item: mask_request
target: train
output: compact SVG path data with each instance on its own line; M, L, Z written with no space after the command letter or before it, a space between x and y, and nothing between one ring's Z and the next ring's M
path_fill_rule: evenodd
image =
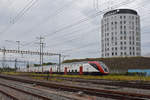
M43 73L41 72L45 73L56 74L75 75L105 75L109 74L109 70L108 68L103 62L99 61L90 61L86 62L81 62L69 63L61 64L60 66L58 65L52 65L40 67L36 67L34 66L27 68L19 69L19 71L24 72L30 72Z

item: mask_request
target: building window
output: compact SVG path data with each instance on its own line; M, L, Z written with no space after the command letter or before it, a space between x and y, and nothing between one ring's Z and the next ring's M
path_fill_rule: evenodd
M107 36L109 36L109 33L107 33Z
M133 44L134 46L134 41Z
M126 36L124 36L124 40L126 40Z
M124 47L124 50L126 50L126 47Z
M122 36L121 35L120 40L122 40Z
M126 29L126 26L124 26L124 29Z
M122 47L119 48L122 50Z
M122 24L122 21L120 21L120 24Z
M114 40L113 36L112 38L112 42Z
M126 45L126 42L123 43Z
M121 45L124 43L120 42Z
M130 54L131 55L132 55L131 51Z
M114 56L114 52L112 52L112 56Z
M107 53L107 56L109 56L109 53Z
M117 47L115 47L115 50L117 50Z
M121 52L121 55L123 55L123 52Z
M133 46L133 51L135 49Z
M120 34L122 34L122 31L120 31Z
M126 21L124 21L124 24L126 24Z
M117 52L115 52L116 57L117 56Z
M129 20L131 17L132 16L129 16Z
M122 19L122 16L120 16L120 19Z
M126 31L124 31L125 36L126 35Z
M107 46L109 46L109 43L107 43Z
M124 52L125 57L126 56L126 52Z
M112 52L114 50L113 46L112 48Z
M120 26L120 29L122 29L122 26Z
M109 51L109 48L107 48L107 51Z

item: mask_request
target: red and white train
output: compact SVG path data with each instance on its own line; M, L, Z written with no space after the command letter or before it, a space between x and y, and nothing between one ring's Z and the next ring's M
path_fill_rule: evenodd
M82 62L70 63L62 64L61 66L55 65L43 66L43 71L46 72L50 72L52 74L72 74L89 75L87 74L94 75L104 75L109 74L109 70L107 66L102 62L96 61L90 61L88 62ZM36 67L32 66L32 67L21 69L20 70L20 71L25 72L42 72L42 67Z

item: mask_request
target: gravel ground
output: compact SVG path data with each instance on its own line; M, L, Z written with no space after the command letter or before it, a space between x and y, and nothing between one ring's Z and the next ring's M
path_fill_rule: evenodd
M145 94L149 95L150 94L150 90L141 89L133 88L124 87L116 86L111 86L98 84L86 83L76 82L66 81L62 81L63 84L69 84L77 86L81 86L82 87L83 86L89 88L89 87L97 89L104 89L118 91L125 92L136 93L141 94Z
M118 91L125 92L136 93L145 94L149 94L150 92L150 90L139 89L131 88L122 87L116 86L100 85L100 84L84 83L79 82L65 81L50 81L50 83L58 84L62 83L61 84L67 85L65 84L72 85L73 85L81 87L93 88L100 89L104 89ZM44 88L44 91L48 89L48 91L52 91L55 92L53 91L57 92L53 94L56 94L58 97L58 94L64 95L64 94L73 97L71 98L78 96L78 100L85 100L85 99L88 100L106 100L104 99L108 100L112 100L110 99L102 98L90 96L87 96L87 95L83 93L83 95L78 95L78 93L72 93L72 94L69 92L62 91L58 90L53 90L43 87L38 86L38 88L41 87L39 88ZM25 79L29 79L29 77L23 77ZM39 80L42 81L47 82L49 81L43 80ZM81 98L79 99L79 97L83 97ZM21 78L22 78L22 77L18 77ZM58 100L60 99L55 99ZM32 80L34 80L33 78Z
M20 92L11 88L2 86L0 84L0 90L5 91L5 93L7 93L12 94L20 100L43 100L41 99L31 95L25 94L27 93ZM7 100L6 98L5 100ZM0 98L0 100L1 100L1 99Z
M66 84L71 85L73 85L81 87L93 88L100 89L104 89L117 91L126 92L135 93L144 94L148 94L148 95L150 94L150 90L139 89L133 88L122 87L116 86L111 86L98 84L86 83L77 82L67 81L50 81L50 83L54 83L59 84L57 83L61 84L59 83L66 85ZM43 91L46 91L50 93L56 94L58 98L58 94L60 96L64 95L62 96L66 96L70 97L71 96L72 98L76 98L78 100L111 100L113 99L102 98L91 96L89 96L81 92L81 95L80 93L76 93L72 92L62 91L58 89L59 90L54 89L50 89L45 87L37 86L36 86L33 88L43 89ZM47 82L49 81L43 80L39 80L42 81ZM22 77L28 79L30 78L27 77ZM57 98L56 100L61 100ZM20 78L22 78L21 76Z
M81 92L76 92L78 93L72 92L62 91L58 89L56 90L57 89L52 89L44 87L38 86L35 84L29 84L17 82L8 80L0 79L0 83L7 83L5 84L10 85L14 87L15 85L15 88L17 84L17 88L21 88L28 91L33 92L35 92L39 94L46 95L54 100L114 100L112 99L92 96L89 96ZM22 100L40 100L38 99L19 99ZM22 94L17 93L20 95ZM34 91L37 90L39 91ZM25 94L24 96L26 97Z
M15 88L19 89L32 93L37 94L48 97L49 98L55 100L71 100L65 97L56 95L51 93L51 94L45 91L40 90L34 87L33 88L25 85L24 83L24 85L13 81L14 82L2 79L0 79L0 83L11 86L11 87L15 87ZM18 100L40 100L36 98L34 99L28 99L28 96L24 95L19 96L27 99L22 99L22 98ZM20 95L19 92L18 95ZM2 87L4 87L3 85ZM72 100L74 100L73 98Z
M1 93L0 94L0 100L13 100L5 95L6 94Z

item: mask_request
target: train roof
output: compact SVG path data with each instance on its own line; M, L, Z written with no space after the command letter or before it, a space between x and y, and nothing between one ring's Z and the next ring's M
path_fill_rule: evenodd
M84 61L80 62L76 62L68 63L63 63L64 65L67 64L85 64L89 62L95 62L93 61ZM102 62L100 61L95 61L98 62Z

